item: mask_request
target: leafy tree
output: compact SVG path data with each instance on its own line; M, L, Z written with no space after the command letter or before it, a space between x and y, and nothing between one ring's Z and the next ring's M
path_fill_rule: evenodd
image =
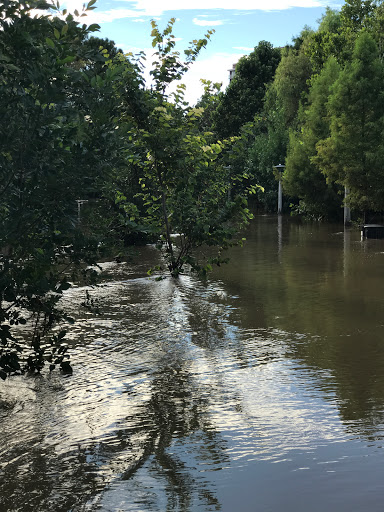
M40 372L46 357L51 361L51 369L58 363L63 370L70 371L70 366L66 359L65 330L51 337L50 341L54 344L49 353L44 351L41 341L58 321L68 318L59 306L60 296L70 285L71 273L77 270L87 279L93 279L93 273L83 270L82 263L95 263L96 241L85 238L77 227L77 198L80 190L88 190L103 168L104 162L100 152L86 168L86 172L79 171L90 155L90 123L86 119L95 119L94 112L84 109L85 105L80 101L86 88L97 83L89 84L86 72L74 64L81 59L81 44L97 26L89 27L79 25L72 15L63 11L64 19L50 17L44 14L31 17L31 8L36 7L58 11L55 6L39 2L18 2L10 0L0 6L0 182L0 323L0 377L4 379L9 373L27 370ZM13 326L28 323L32 329L31 340L33 351L22 365L17 355L22 348L12 330ZM93 0L86 7L92 10Z
M216 109L219 103L220 99L220 91L223 83L214 83L209 80L202 79L200 80L204 87L204 92L203 94L196 104L196 108L203 108L204 110L200 118L199 122L200 130L203 132L209 132L214 130L213 121L213 116Z
M346 0L340 11L342 23L345 28L357 33L365 28L369 29L372 25L372 16L376 8L377 3L373 0Z
M315 74L319 73L329 57L333 56L340 65L344 65L351 60L356 39L361 30L367 30L379 36L378 25L373 25L376 18L377 4L371 0L346 0L340 11L327 8L325 13L321 19L318 30L312 35L307 51L309 57Z
M377 44L380 58L383 59L384 51L384 4L381 2L376 5L374 10L371 16L371 26L369 31L372 36L375 40Z
M278 163L284 161L287 142L287 133L281 109L275 109L265 113L261 116L255 117L254 123L247 123L242 127L239 140L235 142L233 151L236 156L231 167L239 172L243 168L249 175L251 183L261 185L256 191L256 204L257 208L263 211L272 212L276 212L277 196L277 183L278 177L274 166Z
M224 261L222 252L238 241L238 229L252 217L247 207L246 195L256 188L248 186L245 172L230 175L227 163L223 157L228 150L232 141L209 142L210 133L201 133L199 124L204 108L190 109L183 100L184 86L180 83L171 103L167 94L167 86L175 80L179 80L196 58L209 39L211 32L202 40L194 40L184 54L186 60L181 60L179 53L174 50L174 38L171 27L176 20L172 19L162 34L153 21L153 47L157 49L153 72L155 94L147 126L130 135L135 140L143 175L140 180L142 191L140 196L145 213L142 219L148 228L160 235L160 244L169 270L176 278L187 263L195 270L205 273L212 263L219 264ZM196 250L204 246L212 248L206 257Z
M328 111L330 118L330 136L317 144L318 157L313 159L319 167L326 175L328 179L350 189L348 200L349 205L361 211L369 210L380 211L384 208L383 195L384 172L383 167L383 126L384 114L383 91L383 65L378 56L377 47L372 37L367 32L362 32L356 42L353 59L340 74L332 89L328 104Z
M265 126L265 131L256 136L254 143L250 149L249 156L250 166L253 172L254 180L263 187L264 193L257 192L259 201L267 212L275 212L277 203L277 184L279 177L275 167L279 162L284 162L286 151L288 133L284 125L282 111L277 109L268 113L261 123Z
M284 175L284 190L292 196L300 199L299 207L295 209L300 213L313 218L337 218L340 214L341 199L337 194L337 190L332 183L327 183L325 177L313 158L316 154L316 145L320 140L329 136L330 130L327 108L327 104L332 86L338 77L340 69L335 59L330 57L321 73L313 82L309 93L308 106L301 109L299 119L301 127L299 131L291 130L290 139Z
M283 55L277 67L273 81L268 85L264 98L263 112L254 118L253 138L244 152L246 167L253 177L254 182L260 184L265 192L257 192L258 205L267 211L276 211L277 174L273 166L285 160L288 141L288 132L290 128L296 125L297 113L301 99L305 98L308 88L307 82L311 74L311 66L305 51L308 39L311 33L308 29L304 29L300 35L295 41L295 46L283 50Z
M77 155L81 159L83 172L87 176L94 176L94 170L98 169L97 175L91 180L89 189L82 189L82 199L95 199L85 218L85 223L90 231L103 242L104 247L118 246L122 243L127 244L144 238L145 234L143 226L132 218L132 211L137 212L138 201L135 202L135 196L140 190L139 181L140 173L131 132L137 132L141 127L146 125L151 107L149 99L152 94L144 88L144 80L141 75L140 53L137 58L107 48L103 46L103 40L99 40L103 65L100 69L98 60L95 66L87 66L83 71L84 83L77 102L82 110L87 113L85 117L81 143L86 150L85 155ZM126 208L125 203L134 204Z
M308 38L308 34L298 51L292 48L285 50L276 71L272 86L275 91L275 97L271 93L269 100L267 95L266 106L266 111L275 109L275 103L277 102L282 110L283 114L283 120L286 127L292 127L295 122L299 107L300 101L305 98L308 92L308 82L311 76L312 71L310 61L306 53Z
M235 75L225 92L221 95L220 100L214 115L214 124L216 133L222 138L237 135L242 125L253 120L254 116L262 112L265 93L267 84L273 80L275 72L280 60L280 48L275 48L268 42L262 40L259 44L249 56L242 57L237 64Z

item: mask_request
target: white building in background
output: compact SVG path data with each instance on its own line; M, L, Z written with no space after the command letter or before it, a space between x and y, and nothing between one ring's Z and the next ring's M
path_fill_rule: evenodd
M231 82L235 74L236 67L237 63L234 63L231 69L227 70L229 71L229 82Z

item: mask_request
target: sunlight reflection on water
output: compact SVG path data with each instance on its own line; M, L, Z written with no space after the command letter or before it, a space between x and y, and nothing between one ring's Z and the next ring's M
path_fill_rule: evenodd
M318 283L312 305L307 303L311 251L305 258L294 249L319 251L318 240L299 231L306 248L301 247L294 231L289 245L286 234L280 238L279 277L273 263L275 239L260 246L252 239L240 265L230 266L220 281L214 277L206 283L189 276L158 281L143 276L148 260L154 257L152 247L139 268L129 264L105 263L106 281L91 292L100 303L102 313L98 317L80 308L85 293L81 286L68 291L64 301L78 319L69 336L75 372L69 379L54 373L38 379L19 378L0 383L0 510L23 510L186 511L300 511L380 511L384 490L379 474L383 436L383 382L384 352L371 325L352 314L344 331L332 320L331 307L341 315L340 302L328 305L333 295L329 277L344 259L342 240L336 237L311 278ZM363 300L370 298L374 310L381 295L367 289ZM351 295L346 309L361 305L358 298ZM364 358L359 344L362 336L366 345ZM249 269L248 276L239 274L238 266ZM313 306L324 308L313 315ZM354 386L357 374L361 385ZM355 287L354 277L348 286ZM349 267L354 264L350 254Z

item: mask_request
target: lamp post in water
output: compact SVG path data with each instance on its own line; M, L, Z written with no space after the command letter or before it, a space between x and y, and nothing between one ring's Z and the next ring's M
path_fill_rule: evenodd
M346 201L349 194L349 189L346 185L344 188L344 225L346 226L350 225L351 221L351 213L350 209L347 205Z
M273 167L278 170L279 174L278 189L278 209L277 211L278 215L281 215L282 211L282 186L281 179L282 173L286 165L280 164L277 165Z

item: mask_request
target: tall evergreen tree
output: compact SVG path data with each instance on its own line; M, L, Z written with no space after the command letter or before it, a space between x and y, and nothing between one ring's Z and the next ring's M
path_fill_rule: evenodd
M369 209L378 211L384 209L384 146L383 141L384 119L384 74L383 65L378 56L377 45L368 33L362 32L356 42L352 62L347 65L334 85L328 104L328 111L330 118L330 136L317 144L318 156L313 159L328 179L351 189L348 201L351 206L363 211Z
M338 64L334 58L330 58L319 76L314 80L309 94L308 107L301 109L299 118L301 127L300 131L291 131L290 140L284 176L284 188L287 193L300 199L299 212L305 215L317 218L336 218L340 214L341 198L337 195L334 184L327 183L324 175L317 164L312 160L316 153L316 144L320 140L328 137L330 132L329 122L326 108L331 88L338 76L340 71Z
M335 57L340 65L344 65L351 60L356 39L362 30L369 30L375 37L379 37L378 25L374 23L378 6L373 0L346 0L340 11L336 11L332 9L328 8L321 19L318 29L312 36L307 52L310 59L315 74L320 73L323 66L331 56Z

